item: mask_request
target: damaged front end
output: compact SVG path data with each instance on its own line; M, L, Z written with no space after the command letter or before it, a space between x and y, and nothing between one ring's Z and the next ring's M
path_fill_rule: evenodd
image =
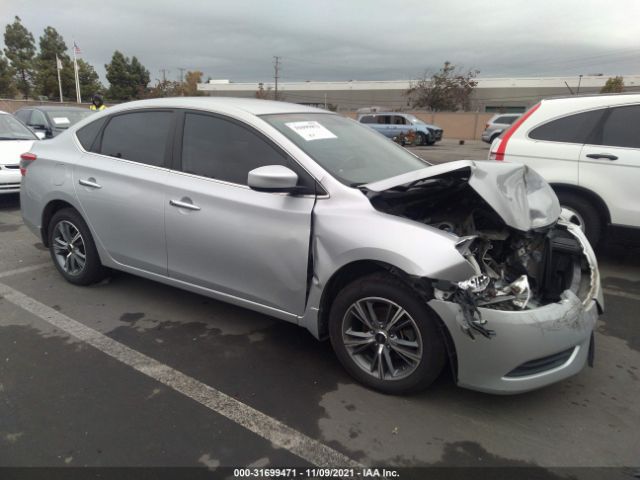
M440 315L452 334L459 357L469 354L458 334L474 342L480 337L491 343L500 343L498 350L512 351L518 344L531 342L533 338L518 338L518 318L529 327L538 327L538 333L562 325L581 324L575 330L580 332L575 338L570 335L559 343L542 337L539 348L522 348L505 362L505 371L496 363L495 369L500 378L495 388L487 388L485 380L462 378L466 386L485 385L480 389L495 391L518 391L518 386L502 384L508 372L547 353L553 354L584 344L584 334L590 336L595 318L591 311L602 307L597 266L593 252L581 231L574 225L561 219L557 199L545 181L527 167L517 165L464 161L429 168L413 178L398 178L391 182L366 185L363 190L377 210L416 221L458 237L456 248L473 269L474 275L457 281L430 279L433 298L428 302ZM486 356L489 352L481 349L476 355ZM429 255L429 246L425 244L425 255ZM507 346L502 344L506 339L512 344ZM583 318L587 309L589 319Z

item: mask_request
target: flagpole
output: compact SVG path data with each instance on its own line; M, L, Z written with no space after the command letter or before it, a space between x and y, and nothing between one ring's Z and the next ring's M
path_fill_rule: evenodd
M56 53L56 64L58 81L59 85L59 89L60 103L64 102L63 101L63 98L61 80L60 69L61 71L61 63Z
M79 80L78 68L76 54L76 45L74 41L73 54L74 65L75 77L75 82L76 90L77 104L81 103L80 85Z

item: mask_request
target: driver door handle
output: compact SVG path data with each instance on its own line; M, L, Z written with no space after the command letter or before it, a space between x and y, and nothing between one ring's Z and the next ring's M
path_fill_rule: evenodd
M605 153L596 153L592 154L587 154L586 157L594 159L607 159L613 161L618 159L618 157L614 155Z
M96 182L94 178L91 178L87 179L80 179L78 184L88 187L98 189L102 188L102 186Z
M178 208L182 208L190 210L197 211L201 210L201 208L195 204L179 200L175 200L171 199L169 203L173 206Z

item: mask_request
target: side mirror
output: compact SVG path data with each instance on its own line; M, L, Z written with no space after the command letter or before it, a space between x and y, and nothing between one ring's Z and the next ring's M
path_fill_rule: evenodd
M46 136L44 132L40 131L34 131L35 135L37 136L39 140L42 140L46 138Z
M259 191L272 192L293 192L297 189L298 175L293 171L285 166L277 165L268 165L251 170L248 174L248 186L252 189Z

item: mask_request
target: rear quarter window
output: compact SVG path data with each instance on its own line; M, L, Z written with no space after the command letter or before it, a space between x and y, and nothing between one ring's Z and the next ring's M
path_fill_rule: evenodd
M570 115L554 120L548 122L533 129L529 134L529 138L536 140L570 143L577 143L581 144L588 143L597 125L603 114L604 109L599 109Z
M83 127L76 132L77 137L84 150L88 151L97 152L96 146L96 140L99 133L107 118L105 116L104 118L94 121Z

